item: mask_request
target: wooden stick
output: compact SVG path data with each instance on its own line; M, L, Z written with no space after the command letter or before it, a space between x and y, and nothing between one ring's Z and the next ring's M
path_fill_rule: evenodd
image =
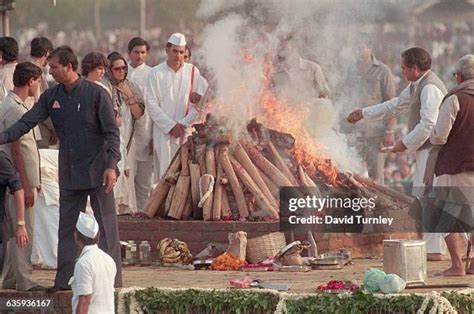
M190 176L181 175L178 179L174 193L169 210L167 216L173 218L180 220L183 212L188 196L190 188Z
M224 217L231 217L232 215L232 213L230 207L227 193L226 189L223 189L222 193L222 197L221 216Z
M278 204L279 201L279 194L280 190L278 186L274 183L259 169L258 168L259 173L262 178L264 182L271 192L274 198L275 198Z
M193 211L192 202L192 197L190 193L188 193L188 197L182 214L181 219L186 220L190 218Z
M189 154L189 147L188 142L181 147L181 152L180 156L181 160L181 170L180 174L185 176L189 176L189 168L188 164Z
M199 179L201 175L200 172L200 168L199 164L195 164L190 161L189 162L189 167L191 182L191 188L192 206L193 210L196 210L198 206L199 198Z
M177 185L172 185L169 190L168 195L167 195L165 203L164 216L167 216L169 212L171 205L174 194L174 193L176 186Z
M265 174L279 187L289 186L293 186L290 180L286 178L286 176L274 165L267 159L263 155L259 150L252 146L246 146L247 152L250 158L262 171Z
M220 161L217 164L217 173L214 192L214 196L212 214L212 220L221 220L221 216L222 212L221 208L222 206L222 196L224 187L221 183L221 180L220 180L224 173L222 165ZM218 155L220 155L219 150L218 151Z
M289 169L288 166L281 156L280 154L274 145L270 140L268 144L270 151L273 157L273 162L278 169L289 179L294 186L298 186L298 183Z
M234 153L235 157L247 172L261 190L265 196L276 208L277 202L267 185L266 185L259 172L257 167L253 163L249 157L240 143L238 143L235 148Z
M206 164L206 145L200 145L196 148L198 159L199 157L198 161L200 166L200 171L201 175L207 173Z
M212 201L213 195L211 194L202 205L203 219L203 220L208 221L212 219ZM208 189L209 186L211 182L211 178L207 175L201 178L200 180L201 184L200 185L200 189L202 190L202 194L204 195Z
M206 149L205 160L206 158L206 173L211 174L214 178L217 176L216 163L215 152L213 148L208 148L210 149Z
M383 186L369 179L363 177L357 174L354 174L354 178L358 181L362 183L364 185L369 186L376 189L389 196L411 204L412 204L414 200L415 199L403 193L397 191L391 188Z
M151 218L158 214L158 216L163 217L165 216L163 211L158 212L160 208L162 208L161 204L165 201L170 189L171 185L175 185L167 181L167 176L174 174L179 171L181 164L181 160L177 157L180 156L179 150L174 157L167 170L164 177L160 180L158 184L152 192L147 204L145 212L146 215Z
M208 148L205 153L206 173L212 175L215 179L217 174L216 173L215 152L213 148ZM203 207L203 216L204 220L211 220L213 211L213 198L214 193L211 194L204 203ZM203 188L207 188L211 182L210 178L206 177L203 180ZM203 195L205 192L203 190Z
M310 183L307 180L306 174L302 166L299 165L298 167L298 171L301 183L302 183L302 186L309 186Z
M252 193L259 208L268 212L268 215L274 219L279 219L278 209L267 199L257 185L246 171L234 157L230 155L230 160L234 168L234 170L240 180L248 190Z
M226 174L232 189L237 205L239 212L240 217L245 218L249 217L249 212L242 189L235 173L228 155L228 150L225 146L221 152L221 163Z

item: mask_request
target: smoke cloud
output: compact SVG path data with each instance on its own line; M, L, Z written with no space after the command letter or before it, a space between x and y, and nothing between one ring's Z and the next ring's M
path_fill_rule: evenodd
M264 65L281 56L287 60L292 60L288 73L299 70L298 58L293 56L284 56L292 50L281 47L282 42L288 42L289 46L294 48L301 57L320 64L329 86L331 100L314 97L305 102L291 100L291 91L300 96L305 93L297 90L296 86L289 83L286 87L289 91L288 103L296 107L301 106L308 107L308 101L310 109L303 123L315 142L321 144L322 154L334 160L339 169L359 172L363 169L361 159L340 129L345 123L341 117L345 117L353 108L361 106L357 101L357 80L347 80L356 62L360 32L374 36L377 30L375 23L387 17L383 5L375 1L361 1L325 0L321 1L297 0L290 1L276 0L239 0L235 1L215 0L204 0L197 14L208 23L202 32L198 54L200 58L199 62L205 66L212 85L214 96L223 103L218 108L218 113L230 118L229 126L237 130L242 130L247 121L255 116L261 108L258 102L260 93L264 87L266 70Z

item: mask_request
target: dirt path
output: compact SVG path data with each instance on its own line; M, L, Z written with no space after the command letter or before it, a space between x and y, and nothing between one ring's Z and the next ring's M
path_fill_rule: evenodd
M235 271L230 271L226 272L202 270L196 271L182 270L171 268L152 266L146 267L129 266L123 268L124 287L134 286L147 287L153 286L158 287L170 287L175 288L182 287L225 288L229 287L229 280L233 278L239 278L244 276L245 272ZM257 278L274 283L283 283L290 284L291 288L290 292L314 292L315 287L330 280L355 280L359 283L363 283L363 274L369 267L383 268L383 263L379 260L354 260L354 265L347 266L341 270L315 270L305 273L271 272L256 272L248 273L251 278L255 279ZM447 278L434 276L436 273L449 267L450 261L443 261L441 262L428 262L428 277L427 284L466 283L471 283L474 287L474 275L466 276L462 278ZM55 271L47 270L34 270L33 276L36 281L45 286L51 286L53 282ZM403 291L406 293L419 292L428 292L434 289L411 289ZM441 291L446 289L435 289Z

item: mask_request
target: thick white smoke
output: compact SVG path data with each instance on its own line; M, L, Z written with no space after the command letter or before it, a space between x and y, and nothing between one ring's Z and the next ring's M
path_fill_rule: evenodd
M330 0L316 1L295 0L291 1L277 0L240 0L236 1L214 0L204 0L198 12L199 16L208 22L201 35L201 43L198 53L210 76L215 97L223 101L224 106L219 107L219 113L229 118L229 125L236 126L235 130L242 130L246 122L253 117L258 109L258 95L262 88L264 73L263 61L269 56L276 56L282 52L277 50L281 41L290 38L302 57L317 62L321 65L331 90L331 101L316 98L312 101L311 110L303 123L316 142L322 144L323 154L333 160L343 170L362 171L362 163L354 148L350 147L345 136L339 132L342 119L352 108L363 105L354 102L357 85L357 81L346 81L348 74L355 65L357 56L358 38L361 31L370 34L374 34L373 22L378 19L383 19L383 11L375 1L334 1ZM293 65L297 69L298 63Z

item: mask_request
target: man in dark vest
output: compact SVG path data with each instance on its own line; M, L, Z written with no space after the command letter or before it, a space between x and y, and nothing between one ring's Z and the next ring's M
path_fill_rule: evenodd
M119 131L116 125L112 101L107 91L98 85L82 78L77 74L78 60L71 48L64 46L52 51L48 58L50 73L59 84L46 90L40 97L37 103L17 122L0 134L0 145L16 141L39 123L50 117L60 141L59 154L59 176L60 198L58 241L58 269L55 280L55 285L49 292L70 289L68 283L73 274L75 260L78 256L79 249L74 240L75 225L81 211L85 210L88 196L100 229L99 247L113 258L117 266L117 274L115 280L115 287L122 286L119 238L113 191L116 180L116 167L120 157L120 140Z
M413 186L412 195L419 197L424 196L424 187L423 178L428 157L432 146L429 141L429 136L438 116L440 105L444 96L447 92L445 85L431 69L431 55L422 48L415 47L404 51L401 56L401 67L403 76L411 83L401 92L399 96L373 106L355 109L347 118L350 123L375 121L397 116L404 112L408 112L409 116L408 125L409 133L401 140L396 142L391 152L398 153L407 151L416 153L416 163L413 178ZM441 235L424 233L424 238L427 243L427 252L429 260L440 260L442 249Z
M464 235L471 233L472 240L474 240L473 226L474 204L474 72L474 55L470 54L463 57L458 61L454 75L458 85L447 94L441 105L438 120L430 135L430 142L434 145L441 145L436 163L434 184L437 199L443 203L443 210L437 228L444 236L451 258L452 266L440 274L447 276L463 276L467 273L474 274L474 257L470 261L470 266L466 271L462 264L462 245Z

